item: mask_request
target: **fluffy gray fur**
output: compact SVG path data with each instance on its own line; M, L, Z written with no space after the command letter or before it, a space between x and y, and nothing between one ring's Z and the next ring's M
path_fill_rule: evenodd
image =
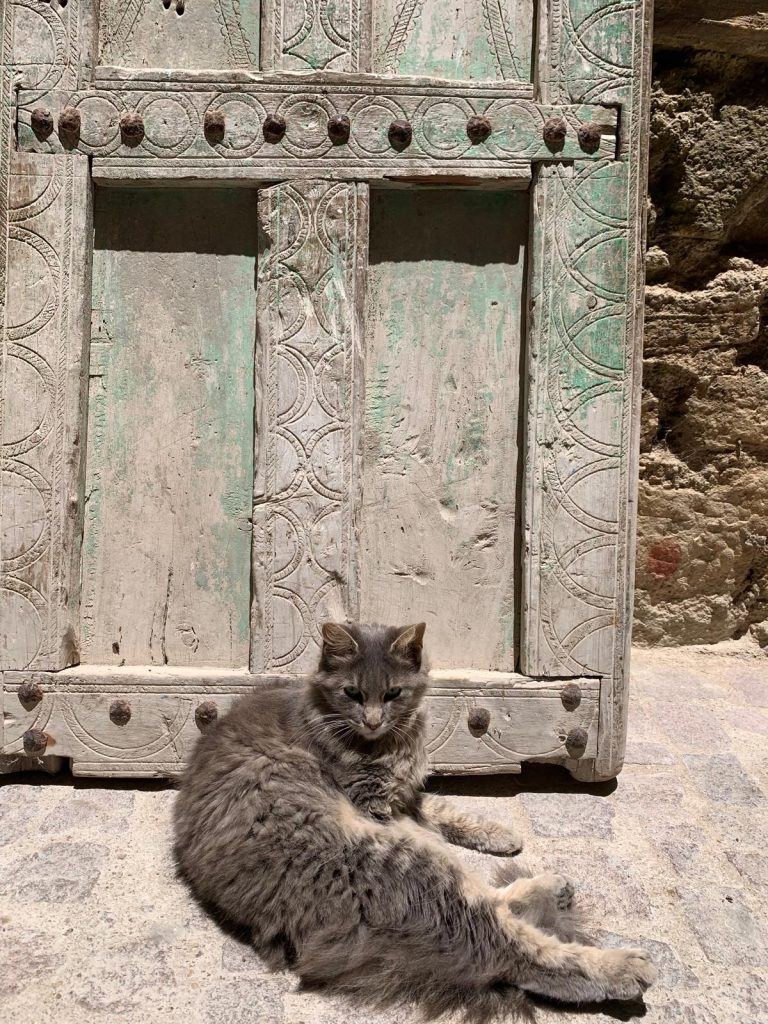
M378 1008L399 1004L418 1005L429 1018L456 1011L474 1023L531 1011L526 992L571 1002L637 998L655 977L647 955L639 950L605 950L566 941L572 889L562 875L546 874L491 886L465 869L448 842L500 855L517 853L521 843L507 828L454 813L446 802L421 793L427 770L422 702L428 683L422 659L423 624L400 628L327 623L323 628L323 648L318 670L305 687L273 684L243 699L199 740L175 805L175 849L179 867L199 898L248 931L256 951L275 969L292 968L307 988L326 990Z

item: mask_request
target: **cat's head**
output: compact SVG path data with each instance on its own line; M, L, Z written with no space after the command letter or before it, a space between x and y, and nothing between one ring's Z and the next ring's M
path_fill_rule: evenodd
M339 717L336 721L349 727L353 732L367 740L375 741L410 718L422 700L427 686L426 672L422 668L422 646L425 622L400 628L351 624L325 623L322 627L323 644L318 672L314 679L314 687L325 711Z

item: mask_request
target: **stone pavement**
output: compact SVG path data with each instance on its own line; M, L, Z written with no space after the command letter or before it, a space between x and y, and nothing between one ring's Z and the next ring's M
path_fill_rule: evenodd
M533 769L519 777L441 780L438 787L467 810L515 822L526 836L526 864L558 869L574 879L590 932L606 944L642 944L652 952L661 975L643 1006L561 1011L545 1007L538 1011L539 1024L598 1024L644 1017L647 1024L763 1024L768 1021L768 661L764 655L749 659L677 650L635 652L628 762L617 783L584 789L557 770ZM0 1021L149 1024L332 1024L402 1024L419 1019L410 1013L379 1015L351 1012L342 1004L296 993L292 977L268 975L247 947L225 934L200 912L174 877L167 832L174 791L154 783L101 784L96 780L8 776L0 792ZM492 859L469 853L465 857L484 873L493 869Z

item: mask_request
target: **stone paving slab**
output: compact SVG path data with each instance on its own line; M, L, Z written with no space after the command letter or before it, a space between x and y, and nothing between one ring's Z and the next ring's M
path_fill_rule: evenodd
M518 777L440 780L439 788L465 810L515 823L526 837L526 864L560 870L575 881L589 932L606 945L645 944L659 966L660 978L642 1007L615 1006L563 1011L540 1007L539 1024L598 1024L643 1018L648 1024L768 1024L768 712L768 659L746 659L669 650L635 652L628 762L617 783L584 788L557 770L533 769ZM352 1012L342 1003L297 993L291 976L268 974L253 953L206 918L175 879L169 848L169 823L174 791L159 783L101 783L95 780L10 776L0 788L0 1021L151 1024L405 1024L419 1018L407 1012L378 1015ZM466 861L487 875L494 869L492 859L467 852Z

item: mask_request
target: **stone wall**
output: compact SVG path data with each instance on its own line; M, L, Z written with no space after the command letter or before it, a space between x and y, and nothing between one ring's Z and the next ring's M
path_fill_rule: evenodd
M741 0L656 0L649 182L650 204L635 621L635 641L655 645L709 643L751 635L763 646L768 645L768 16Z

